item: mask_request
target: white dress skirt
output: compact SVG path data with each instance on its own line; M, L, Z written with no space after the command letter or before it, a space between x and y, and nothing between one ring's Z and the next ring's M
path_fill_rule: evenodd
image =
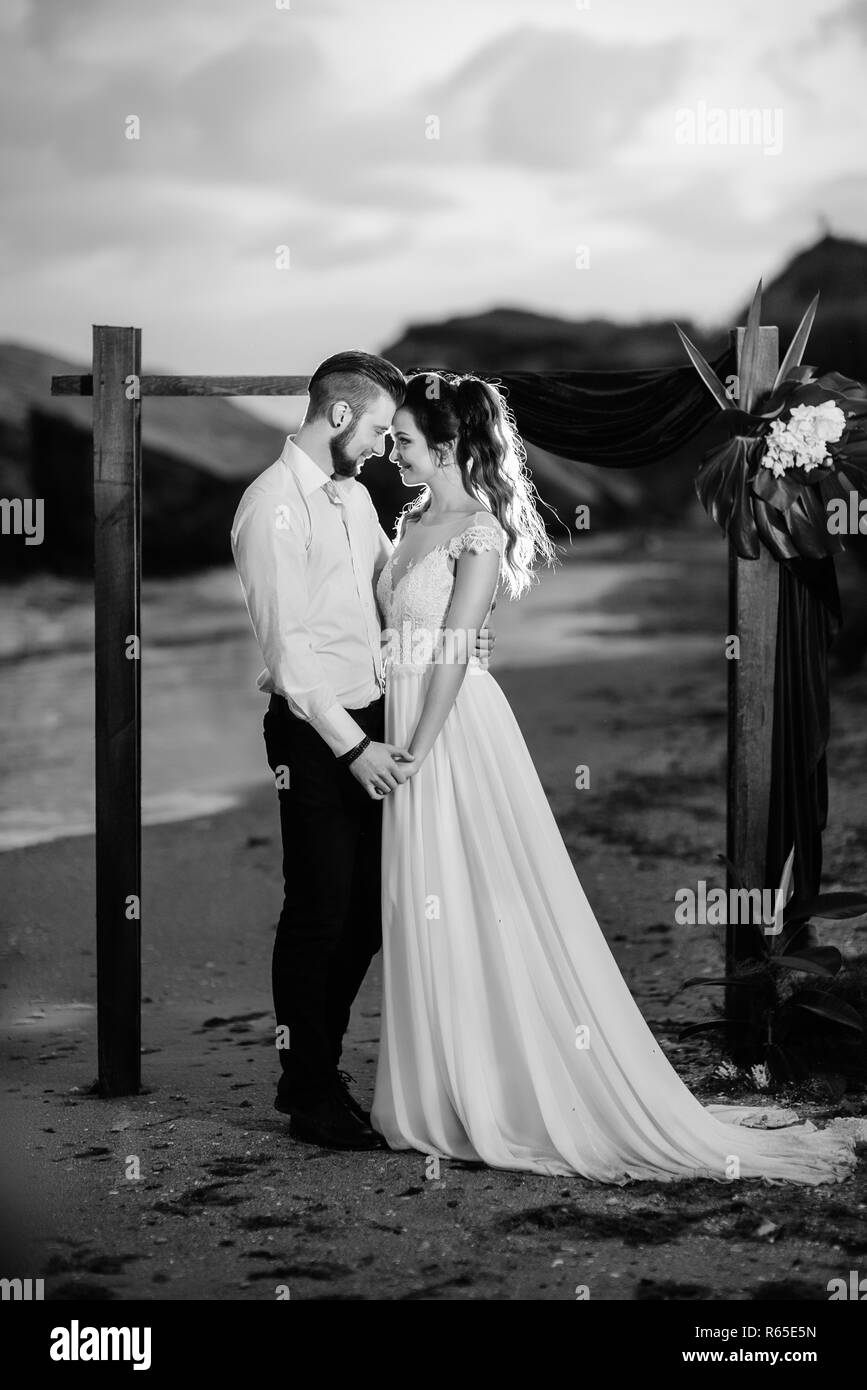
M493 676L472 659L453 708L420 770L384 800L382 866L383 998L372 1124L391 1147L504 1168L620 1184L636 1179L753 1178L814 1184L843 1180L854 1167L854 1139L850 1134L819 1130L807 1121L782 1128L754 1128L775 1120L766 1107L704 1106L694 1097L665 1057L628 989L580 884L511 707ZM387 665L385 740L403 746L411 742L434 668L415 641L421 629L434 634L444 625L455 576L449 564L466 547L503 546L499 526L485 513L452 542L429 553L392 589L393 557L381 575L377 594L388 626L404 643Z

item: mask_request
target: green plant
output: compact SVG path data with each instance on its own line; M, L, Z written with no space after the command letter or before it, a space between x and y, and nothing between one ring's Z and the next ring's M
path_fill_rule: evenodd
M689 978L676 993L695 986L730 987L745 991L742 1017L720 1017L685 1026L679 1033L679 1038L724 1029L732 1052L752 1065L765 1064L776 1081L801 1080L810 1073L810 1052L818 1021L823 1028L843 1028L864 1034L864 1017L856 1007L836 995L831 987L845 965L841 952L834 946L794 946L805 936L812 920L843 920L867 915L867 897L861 891L824 893L808 899L793 898L792 874L794 859L794 846L787 859L776 898L777 908L773 931L757 937L757 955L736 965L732 971L722 976ZM718 855L739 888L745 888L741 872L723 855ZM818 983L810 987L798 977L809 976Z

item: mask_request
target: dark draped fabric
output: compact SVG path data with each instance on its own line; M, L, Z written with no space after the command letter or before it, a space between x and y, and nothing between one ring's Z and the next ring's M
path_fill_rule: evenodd
M649 465L674 453L715 416L719 409L692 365L673 368L602 372L592 371L546 373L544 377L531 373L504 373L494 378L503 384L523 439L564 458L610 468L631 468ZM731 349L709 363L723 381L735 371L735 357Z
M830 707L828 683L828 650L843 620L833 556L818 560L794 559L780 564L779 614L777 625L771 787L765 878L765 885L776 888L791 847L795 845L794 894L811 898L819 892L822 868L822 834L827 822L828 805L827 748L830 726Z
M842 619L833 558L818 560L794 560L780 563L779 614L777 627L771 785L764 887L776 888L793 842L795 846L794 885L797 896L813 896L819 891L822 865L822 835L828 812L827 745L829 734L828 651ZM692 365L674 368L603 372L501 373L492 378L504 387L523 439L561 457L606 468L646 467L672 455L709 423L719 409ZM730 348L710 364L722 381L735 371L736 357Z

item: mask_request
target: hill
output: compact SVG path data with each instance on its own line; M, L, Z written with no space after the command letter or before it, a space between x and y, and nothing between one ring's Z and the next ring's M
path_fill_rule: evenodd
M867 243L826 235L812 247L796 255L763 292L763 322L777 324L780 329L780 351L784 352L806 308L817 291L821 294L818 310L809 341L805 361L821 370L835 369L860 380L867 380ZM737 322L744 323L748 305L746 300L737 313Z
M225 562L230 559L228 531L237 501L246 483L280 454L284 434L224 398L148 399L143 408L143 547L146 572L169 573ZM42 497L45 501L45 544L27 548L20 537L5 538L0 550L0 573L7 577L35 568L87 573L91 567L92 444L90 400L50 396L50 376L88 371L89 366L15 343L0 345L0 497ZM405 369L440 366L479 371L611 370L679 365L686 360L670 320L625 324L597 318L580 321L505 306L436 322L412 324L382 352ZM795 256L765 287L763 321L780 325L782 351L817 288L822 298L807 354L809 362L867 379L867 244L828 235ZM703 444L699 437L678 455L645 470L606 470L581 462L568 462L528 445L528 460L542 500L567 523L579 503L590 504L592 525L645 525L672 519L697 506L692 483ZM364 476L387 531L408 496L386 458L367 463ZM710 358L725 346L727 327L706 333L685 321L682 326ZM731 324L745 322L747 295L731 316ZM555 539L565 539L565 530L548 511Z
M228 534L237 501L247 482L278 456L285 440L281 431L254 417L224 398L154 398L147 399L142 408L143 487L141 492L144 567L151 573L169 573L230 561ZM5 576L44 567L60 573L87 573L92 567L92 399L50 396L51 376L87 372L90 366L17 344L1 344L0 349L0 496L44 498L45 538L42 546L25 546L21 537L6 537L0 548L0 565Z

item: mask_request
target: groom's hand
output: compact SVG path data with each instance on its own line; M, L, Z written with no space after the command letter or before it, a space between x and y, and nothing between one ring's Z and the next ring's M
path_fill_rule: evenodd
M401 765L413 763L413 755L406 749L385 743L371 742L365 749L350 765L349 770L364 788L372 799L378 800L408 779L411 773L409 768Z

